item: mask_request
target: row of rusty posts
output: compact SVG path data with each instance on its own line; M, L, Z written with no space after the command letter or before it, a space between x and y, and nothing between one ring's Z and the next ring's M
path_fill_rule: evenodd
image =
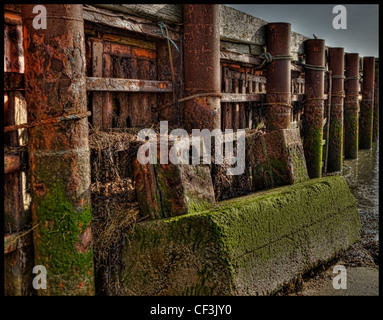
M327 166L326 172L342 171L343 159L356 159L358 155L358 149L371 149L373 139L377 139L378 132L377 128L378 118L378 89L374 78L375 70L375 57L363 57L363 74L362 99L359 107L360 96L359 91L359 55L355 53L344 53L344 48L329 48L328 55L328 67L330 80L329 97L329 112L327 119L328 133L327 137L323 134L324 95L325 47L323 39L310 39L305 42L306 59L305 70L305 99L304 110L306 125L303 138L304 148L308 171L310 178L320 177L322 173L323 140L325 137L327 150L325 162ZM374 94L377 96L374 104Z

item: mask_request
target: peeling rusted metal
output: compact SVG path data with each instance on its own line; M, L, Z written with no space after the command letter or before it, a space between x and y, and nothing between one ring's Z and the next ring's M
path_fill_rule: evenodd
M307 65L315 66L319 68L306 68L305 73L305 103L304 107L305 127L303 138L303 144L307 167L308 173L310 178L316 178L321 177L322 173L323 135L324 98L324 70L320 70L320 67L324 67L325 63L325 41L321 39L310 39L305 42L306 62Z
M268 132L279 129L286 129L290 127L291 109L291 63L289 58L274 60L266 66L266 76L267 80L266 87L266 129ZM289 56L291 53L291 23L269 23L267 26L267 51L273 56Z
M358 157L359 133L359 98L358 100L359 92L359 53L346 53L345 58L346 67L345 80L345 89L344 112L344 138L345 142L344 145L345 149L344 151L345 159L355 159Z
M344 90L344 48L329 48L329 54L328 67L332 72L332 83L331 104L330 125L329 144L328 157L328 163L327 168L328 172L334 172L342 170L343 158L343 112Z
M35 264L46 266L48 281L46 290L39 290L40 295L90 295L94 293L93 258L89 237L89 228L91 220L89 191L90 183L90 172L87 117L80 120L61 122L47 126L37 126L28 129L28 143L29 165L31 176L32 216L34 225L38 225L34 230ZM33 122L73 114L83 113L87 111L85 72L85 44L82 5L47 5L47 29L36 29L32 26L35 15L33 11L34 5L22 5L24 30L26 98L28 106L28 121Z
M215 94L220 93L221 88L220 65L220 40L219 17L219 5L203 4L184 4L184 53L185 97L202 93L211 93ZM217 96L201 97L190 100L183 104L183 122L185 130L198 129L207 129L212 130L216 128L220 128L220 98Z
M375 68L375 57L363 57L363 75L362 96L362 100L360 106L359 138L359 149L369 149L372 147L373 125L374 94Z

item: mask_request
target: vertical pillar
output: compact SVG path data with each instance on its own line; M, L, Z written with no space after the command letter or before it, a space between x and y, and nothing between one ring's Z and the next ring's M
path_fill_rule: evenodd
M304 111L306 123L303 139L303 144L309 178L316 178L321 177L322 172L323 134L324 99L324 79L325 57L325 41L321 39L310 39L305 42L306 61L305 78L305 100Z
M267 64L266 73L267 80L266 87L266 110L265 114L266 130L270 132L270 131L289 128L292 107L291 106L291 34L291 24L287 23L269 23L267 26L267 50L273 57L273 61Z
M344 91L344 48L329 48L329 57L328 66L331 71L332 69L332 86L331 101L330 124L329 140L328 163L328 172L340 171L342 169L343 159L343 113Z
M378 140L379 126L379 79L376 75L375 83L374 100L374 104L373 123L373 142L375 142Z
M205 4L184 4L184 63L185 97L197 95L195 98L185 101L182 112L183 116L183 122L185 130L198 129L207 129L212 130L216 128L220 128L221 117L220 104L221 80L220 63L220 46L219 5Z
M362 95L362 99L360 107L360 120L359 124L360 128L359 137L359 149L368 149L372 147L373 121L374 95L375 66L375 57L363 57L363 76Z
M359 98L358 100L359 92L359 54L355 53L346 53L345 57L346 65L345 91L344 112L344 138L345 142L344 145L344 154L346 159L356 159L358 156L359 134Z
M87 117L75 120L64 121L53 124L37 126L29 129L28 134L29 161L31 177L33 236L35 251L35 264L45 266L47 273L47 289L37 291L41 295L94 295L93 255L92 248L90 196L89 192L90 182L90 158L88 142L88 122ZM34 20L36 15L33 11L34 5L22 5L24 36L26 99L28 107L28 122L60 117L71 114L81 114L87 111L86 95L84 27L82 5L60 5L46 4L46 29L34 29Z

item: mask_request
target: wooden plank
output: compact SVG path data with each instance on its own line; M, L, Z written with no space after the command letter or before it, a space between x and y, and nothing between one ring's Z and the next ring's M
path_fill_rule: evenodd
M162 21L174 24L182 23L183 14L182 5L180 4L95 4L94 6L108 9L134 15L140 17L145 17L152 20L157 21Z
M222 93L221 102L228 103L250 102L255 101L260 101L262 100L262 96L259 94L240 94L226 93Z
M117 14L113 13L108 10L104 10L87 5L84 8L84 20L99 24L134 32L147 35L154 37L164 39L157 24L150 20L141 17L135 17L131 15L131 11L127 11L128 15L123 13ZM168 26L169 37L174 41L180 41L181 35L179 26ZM121 5L97 5L115 11L121 11ZM153 4L147 7L157 6ZM155 21L159 21L157 18Z
M92 39L92 73L93 77L102 77L103 69L103 41L98 39ZM93 126L101 128L102 126L103 100L103 94L100 92L94 92L92 96L92 122Z
M102 111L102 126L104 130L108 129L113 127L113 99L112 92L105 92L104 95L104 103ZM103 51L104 49L103 58L103 76L106 77L110 77L112 72L112 64L110 52L110 43L106 42L104 42L104 46Z
M88 77L86 80L87 86L87 91L99 91L122 92L146 92L165 93L172 92L173 86L171 81L142 80L134 79L105 78Z
M244 54L236 52L221 49L220 52L220 58L222 61L233 62L239 62L243 64L256 66L254 65L260 65L261 61L262 60L257 57L249 54Z

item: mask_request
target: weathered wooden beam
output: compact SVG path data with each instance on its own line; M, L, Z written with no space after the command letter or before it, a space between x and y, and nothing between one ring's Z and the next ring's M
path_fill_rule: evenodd
M243 64L259 65L261 63L261 59L253 55L240 53L235 52L221 49L220 54L220 59L224 61L233 62L239 62Z
M173 88L173 85L171 81L142 80L134 79L108 78L91 77L87 77L86 82L87 91L92 91L125 92L148 92L163 93L172 92Z
M140 17L145 17L152 20L157 21L161 20L167 23L171 23L176 24L182 23L182 4L95 4L94 6L96 7L108 9L115 11L118 11Z
M119 14L113 13L107 10L104 10L86 5L88 6L84 6L84 20L95 23L115 28L119 28L125 30L139 33L149 35L153 37L165 39L161 33L160 28L157 24L150 20L120 13ZM168 26L168 36L174 41L180 41L180 27ZM103 7L108 7L108 9L112 9L114 11L121 11L121 7L118 5L103 5Z
M224 103L230 103L234 102L238 103L242 102L246 102L261 101L262 99L260 94L245 94L227 93L222 93L221 102Z
M4 90L24 90L25 85L24 80L24 75L23 73L13 72L4 72Z

